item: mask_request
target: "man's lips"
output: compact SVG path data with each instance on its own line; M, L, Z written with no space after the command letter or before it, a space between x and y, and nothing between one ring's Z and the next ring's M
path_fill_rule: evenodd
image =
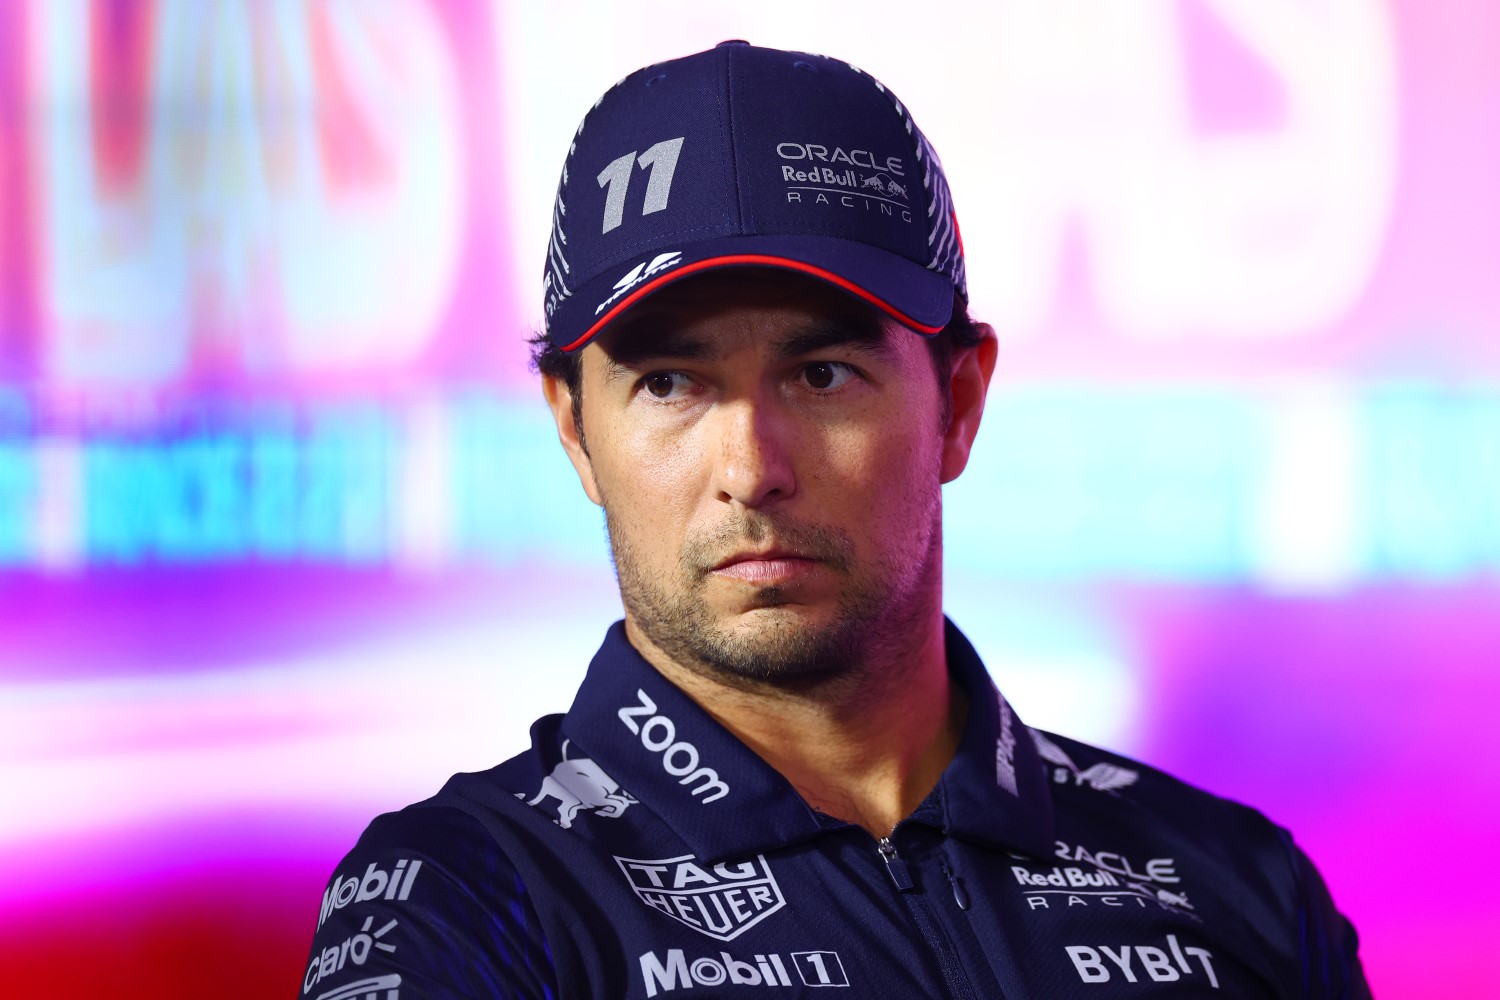
M710 570L716 575L763 586L785 583L800 575L816 568L823 561L813 556L788 550L771 550L764 552L738 553L722 560Z

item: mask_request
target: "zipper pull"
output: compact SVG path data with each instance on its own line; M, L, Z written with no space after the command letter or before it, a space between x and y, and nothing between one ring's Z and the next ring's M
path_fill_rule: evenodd
M880 838L877 846L891 880L899 891L906 892L913 891L915 887L906 864L898 855L894 845L889 837Z
M950 883L954 899L961 910L967 911L969 907L969 899L960 879L954 874L944 860L941 864L943 873Z

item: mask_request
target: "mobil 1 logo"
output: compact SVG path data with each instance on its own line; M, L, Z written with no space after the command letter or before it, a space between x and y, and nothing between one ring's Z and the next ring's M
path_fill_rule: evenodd
M675 990L728 985L791 987L796 985L789 971L794 972L804 987L849 987L850 982L837 952L826 950L790 952L784 955L775 952L736 956L722 950L715 955L692 957L684 949L672 948L662 956L653 951L639 956L639 962L647 998Z
M390 871L380 868L376 862L371 862L361 877L336 875L323 896L318 923L319 929L334 912L354 903L380 899L391 901L406 901L422 866L422 860L398 859Z

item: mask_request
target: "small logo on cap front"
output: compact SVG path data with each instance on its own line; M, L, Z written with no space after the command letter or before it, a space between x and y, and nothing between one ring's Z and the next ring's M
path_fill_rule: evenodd
M788 204L817 205L858 210L912 222L904 163L899 156L880 157L868 150L812 143L782 142L776 145L776 154L782 162L778 164Z
M601 313L637 285L651 277L680 263L681 251L671 251L656 256L651 261L639 263L614 284L612 294L595 308L595 315Z

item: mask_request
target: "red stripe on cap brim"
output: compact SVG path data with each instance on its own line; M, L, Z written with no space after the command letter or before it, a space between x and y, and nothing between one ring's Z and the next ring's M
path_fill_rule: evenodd
M755 254L737 254L700 260L670 271L640 287L610 309L583 334L561 349L566 352L580 348L593 338L601 329L642 298L669 283L697 272L730 265L755 265L775 267L804 273L830 283L866 301L909 328L924 334L933 335L941 331L944 327L920 323L867 290L839 275L818 266L784 257Z

